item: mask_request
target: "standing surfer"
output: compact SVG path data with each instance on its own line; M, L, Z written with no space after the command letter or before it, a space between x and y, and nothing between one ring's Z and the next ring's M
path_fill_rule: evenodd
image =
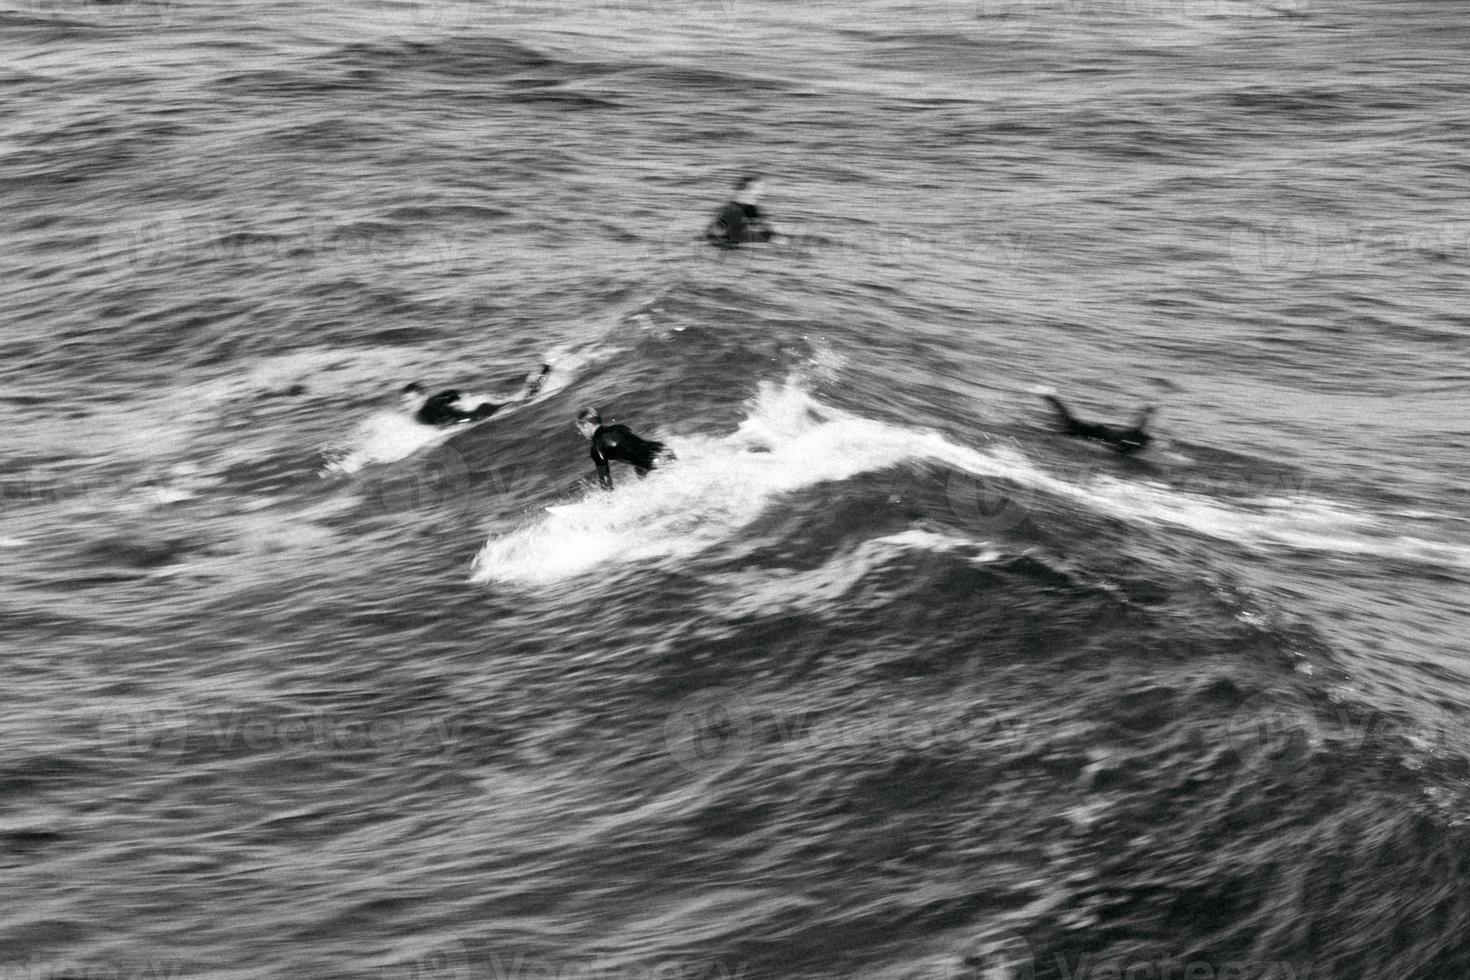
M672 459L672 454L663 443L638 437L625 424L604 425L599 410L594 407L586 407L580 413L575 424L579 432L591 442L591 457L597 469L599 482L604 489L613 489L610 473L610 461L617 460L633 465L640 479L662 459Z

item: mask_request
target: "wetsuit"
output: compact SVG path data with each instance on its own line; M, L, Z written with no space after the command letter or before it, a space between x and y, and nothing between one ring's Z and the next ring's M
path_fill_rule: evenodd
M768 226L756 205L730 201L718 213L706 230L706 238L714 245L729 248L748 242L768 242L775 234Z
M446 426L488 418L497 411L500 405L487 402L481 404L471 412L466 412L454 407L460 396L459 391L449 390L430 396L415 413L415 419L420 423L433 426Z
M597 469L600 484L606 489L613 489L610 474L610 461L616 460L632 464L640 478L656 466L659 457L667 454L667 447L661 442L642 439L631 431L625 424L599 425L591 436L591 457Z
M1056 412L1063 431L1066 435L1103 442L1119 453L1127 455L1142 449L1151 441L1151 436L1143 429L1153 409L1145 409L1140 415L1136 423L1130 427L1120 427L1084 421L1076 418L1058 398L1046 394L1044 398Z

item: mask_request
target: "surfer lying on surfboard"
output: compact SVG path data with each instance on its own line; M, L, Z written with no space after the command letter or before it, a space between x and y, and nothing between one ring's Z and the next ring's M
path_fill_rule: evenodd
M597 469L599 482L604 489L613 489L610 473L610 461L617 460L633 465L640 479L661 461L673 459L673 455L662 442L643 439L636 435L625 424L604 425L598 409L588 406L581 411L575 424L579 432L591 442L591 457Z
M725 249L738 248L742 243L757 242L768 242L777 237L778 233L759 210L758 202L764 190L764 182L761 177L753 175L741 178L736 184L733 198L719 211L706 228L705 237L712 244Z
M403 407L420 424L442 427L489 418L505 405L529 399L538 392L551 368L548 364L543 363L528 375L520 392L508 401L499 403L483 402L471 409L460 408L461 393L453 388L426 397L426 389L418 382L411 382L401 390Z
M1144 408L1131 426L1116 426L1084 421L1073 416L1065 404L1052 394L1041 392L1041 397L1050 404L1056 414L1062 432L1067 435L1101 442L1123 455L1129 455L1144 448L1151 440L1150 434L1145 431L1145 427L1154 410L1152 406Z

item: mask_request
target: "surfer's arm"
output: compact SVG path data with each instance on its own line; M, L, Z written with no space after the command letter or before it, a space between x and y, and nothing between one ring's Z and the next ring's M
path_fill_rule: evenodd
M1065 404L1056 396L1049 394L1044 394L1040 397L1049 404L1053 411L1059 425L1063 432L1074 435L1080 435L1081 424L1071 413Z
M597 470L599 483L603 489L609 490L613 489L610 473L610 465L608 459L594 442L591 452L591 457Z

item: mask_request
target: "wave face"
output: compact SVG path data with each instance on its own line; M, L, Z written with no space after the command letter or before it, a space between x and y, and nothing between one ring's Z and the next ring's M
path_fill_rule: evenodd
M1465 864L1470 690L1463 647L1470 554L1466 324L1462 35L1442 4L857 1L853 4L334 0L253 4L58 1L0 6L0 185L6 193L0 264L0 621L7 647L0 775L0 975L316 978L1007 978L1459 978L1470 974ZM448 433L413 425L394 409L406 381L501 401L544 361L554 369L535 399ZM604 494L572 422L585 405L673 448L677 459L640 479L618 463ZM736 176L764 171L778 244L720 253L699 238ZM1133 459L1054 433L1043 386L1085 418L1117 424L1154 405L1153 445Z

